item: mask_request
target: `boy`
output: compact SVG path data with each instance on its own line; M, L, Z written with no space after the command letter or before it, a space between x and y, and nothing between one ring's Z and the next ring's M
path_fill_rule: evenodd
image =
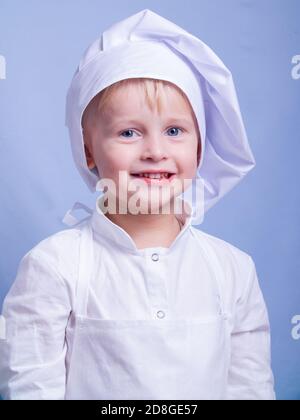
M0 390L6 399L275 399L273 377L270 365L270 336L268 316L252 257L232 245L192 227L199 221L199 206L206 211L239 181L255 164L248 144L230 73L216 55L197 38L153 12L144 10L108 28L86 51L73 78L67 97L66 120L69 130L73 154L78 169L91 190L107 188L106 195L99 198L91 216L71 229L58 232L41 242L26 254L21 262L16 279L3 304L3 318L6 322L6 335L1 341ZM179 196L182 180L203 179L204 203ZM140 188L132 195L131 184ZM184 188L190 191L193 185L184 183ZM174 203L184 205L179 212Z

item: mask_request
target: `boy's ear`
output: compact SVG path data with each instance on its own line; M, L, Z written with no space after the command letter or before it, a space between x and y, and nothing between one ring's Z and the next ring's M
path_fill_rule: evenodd
M85 143L84 145L85 153L87 165L90 170L94 168L96 165L94 161L93 157L89 150L88 146Z

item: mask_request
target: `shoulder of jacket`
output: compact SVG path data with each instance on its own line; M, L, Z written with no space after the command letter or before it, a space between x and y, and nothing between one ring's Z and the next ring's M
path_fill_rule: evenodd
M52 252L63 251L70 252L73 248L75 244L79 241L81 234L81 228L67 228L54 233L43 239L34 246L30 251L34 253L35 252L43 253L44 252L48 254L49 252L54 251Z
M253 263L252 255L225 240L196 228L194 228L195 234L203 245L205 247L206 243L213 249L220 262L222 263L224 267L229 266L233 269L242 269L244 272L244 269L249 270Z
M79 247L81 235L81 230L79 226L74 228L69 228L61 230L45 238L39 242L26 253L23 258L32 258L51 267L63 277L66 278L71 278L75 276L77 268L76 263L79 259Z
M249 287L254 278L251 274L255 271L255 264L250 254L228 242L220 238L207 233L198 229L194 229L197 230L196 235L199 239L203 247L209 246L214 252L220 264L222 273L222 281L224 288L224 293L227 297L228 301L234 303L242 296Z

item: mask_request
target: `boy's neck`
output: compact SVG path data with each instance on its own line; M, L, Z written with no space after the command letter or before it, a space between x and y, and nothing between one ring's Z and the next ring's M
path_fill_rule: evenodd
M113 214L105 213L106 217L126 231L135 243L137 248L139 249L151 247L164 247L169 248L179 233L181 229L180 223L174 214L140 214L136 215L128 214Z

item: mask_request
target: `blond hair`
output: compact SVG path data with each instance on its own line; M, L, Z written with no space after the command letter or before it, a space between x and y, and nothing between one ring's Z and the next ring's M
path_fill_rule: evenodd
M95 125L97 120L97 116L100 112L105 113L106 107L113 95L119 88L137 86L141 91L143 93L147 103L151 110L153 110L156 104L160 113L162 106L162 101L165 97L168 90L175 89L188 104L192 114L195 125L197 129L199 146L198 147L198 158L200 158L200 133L197 120L189 100L184 92L177 86L171 82L159 79L147 78L138 77L140 78L130 78L121 80L112 84L101 91L91 100L85 109L82 116L81 123L83 130L83 134L88 134L87 133L87 129ZM84 142L87 143L87 137L84 135ZM130 95L130 88L128 91L128 95Z

